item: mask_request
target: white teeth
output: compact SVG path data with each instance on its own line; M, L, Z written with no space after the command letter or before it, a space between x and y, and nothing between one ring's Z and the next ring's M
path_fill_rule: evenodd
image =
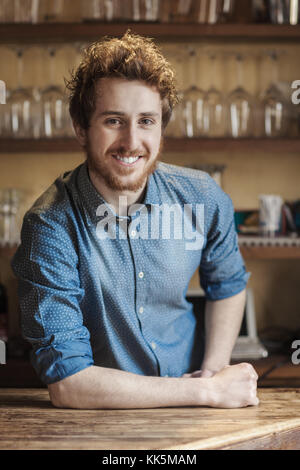
M140 157L121 157L117 155L115 155L115 159L116 158L121 161L127 163L131 164L132 163L136 162L139 158Z

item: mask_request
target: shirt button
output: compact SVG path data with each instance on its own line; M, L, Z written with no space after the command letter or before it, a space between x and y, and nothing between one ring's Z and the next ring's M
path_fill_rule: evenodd
M156 349L156 344L157 343L153 342L151 344L152 349L156 350L154 349Z
M139 277L141 280L144 276L144 273L142 272L139 273Z
M134 230L131 231L131 236L134 237L135 237L137 232Z
M144 311L144 308L142 307L139 308L139 312L141 315Z

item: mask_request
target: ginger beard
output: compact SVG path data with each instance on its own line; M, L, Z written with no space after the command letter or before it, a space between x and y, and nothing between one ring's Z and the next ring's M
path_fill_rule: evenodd
M122 181L122 177L125 177L135 171L134 167L132 168L119 166L117 172L115 169L115 164L113 170L112 168L111 153L120 154L124 152L113 151L115 152L109 152L108 156L105 155L103 159L100 160L93 155L88 143L86 146L86 156L89 169L93 174L109 188L116 191L129 191L136 192L143 188L149 176L156 170L158 161L162 151L163 145L163 138L161 138L159 150L155 158L144 155L142 158L145 162L143 171L131 182Z

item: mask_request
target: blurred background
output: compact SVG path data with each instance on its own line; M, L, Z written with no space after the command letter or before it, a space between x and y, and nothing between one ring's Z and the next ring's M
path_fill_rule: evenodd
M299 188L300 166L300 106L292 96L298 96L296 80L300 80L300 8L297 0L63 0L0 0L0 78L6 85L6 104L0 104L0 282L1 286L0 319L0 335L8 341L10 357L22 357L28 353L20 334L17 284L10 267L10 261L19 241L21 223L25 212L58 175L76 167L85 159L75 139L69 116L64 81L80 62L83 47L105 35L120 36L130 27L133 32L154 38L176 70L180 100L167 129L163 157L164 162L201 169L210 173L233 200L240 246L248 270L252 273L249 284L253 291L258 334L272 343L274 347L299 330L300 281L300 193ZM269 226L262 209L266 207L262 195L274 195L279 202L274 226ZM199 287L199 279L196 273L191 282L191 288Z

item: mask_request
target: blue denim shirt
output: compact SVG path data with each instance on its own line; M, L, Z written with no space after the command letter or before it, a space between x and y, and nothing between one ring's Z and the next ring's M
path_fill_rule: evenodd
M44 384L54 383L91 365L114 368L144 375L178 377L201 366L203 355L203 333L191 303L186 300L188 286L195 271L199 268L200 282L208 300L216 300L233 296L245 288L250 274L246 272L237 242L232 201L207 173L160 162L155 172L149 177L142 206L125 217L118 217L90 182L86 161L77 168L60 176L25 214L21 234L21 243L12 261L12 268L19 280L19 295L21 310L21 323L23 335L32 345L32 364ZM162 228L162 223L169 218L172 223ZM169 211L170 207L181 208L182 212ZM180 219L184 208L190 209ZM187 230L183 229L185 219Z

